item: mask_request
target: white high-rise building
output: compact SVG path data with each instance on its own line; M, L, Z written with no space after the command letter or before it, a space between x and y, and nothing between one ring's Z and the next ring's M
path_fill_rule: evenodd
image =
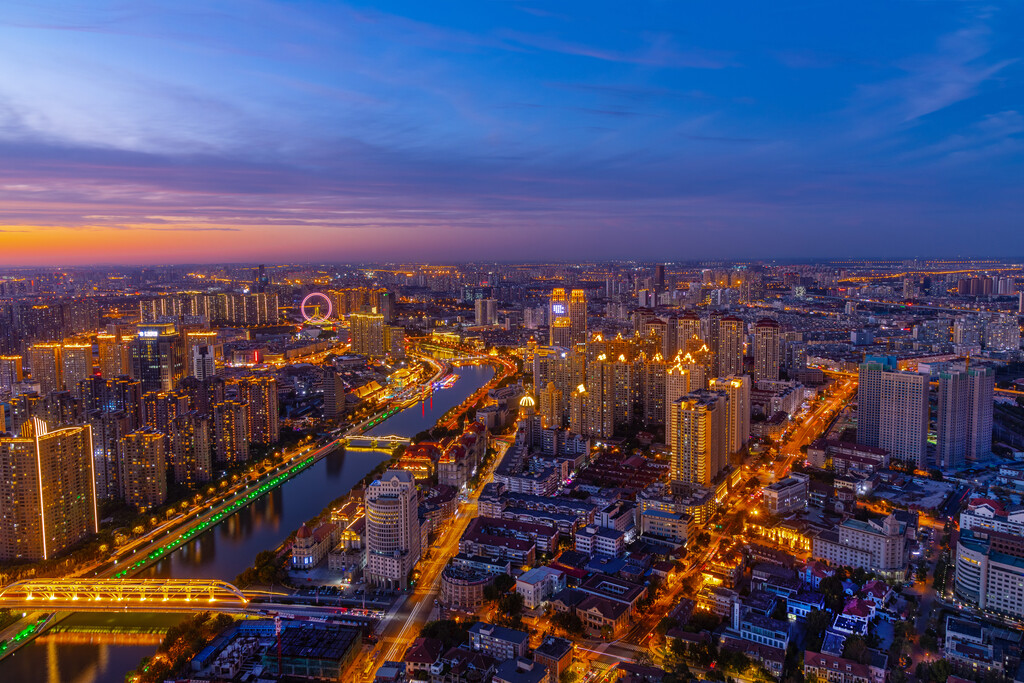
M977 367L968 369L946 372L939 375L937 430L937 464L943 468L962 468L970 461L982 460L990 456L992 438L994 390L994 371L987 367Z
M995 372L991 367L977 367L968 369L969 383L968 396L967 447L966 456L969 461L986 459L991 453L992 446Z
M368 487L365 494L367 559L365 573L367 582L372 585L380 585L395 589L405 589L408 585L409 576L420 558L420 526L418 516L418 494L413 474L404 470L388 470Z
M870 357L859 367L857 442L863 445L883 448L889 451L892 463L898 463L909 469L922 469L926 467L927 439L929 416L928 402L929 378L923 374L896 371L895 359L882 357Z
M914 373L883 372L881 384L881 413L879 446L889 451L891 462L902 462L907 468L926 469L927 437L929 418L929 405L928 401L929 379L926 375Z
M214 347L207 345L198 345L191 348L191 353L190 374L200 380L205 380L214 377L216 373Z
M940 373L938 383L937 444L936 462L939 467L945 469L954 469L964 467L966 459L967 440L968 396L968 384L966 372L958 371Z

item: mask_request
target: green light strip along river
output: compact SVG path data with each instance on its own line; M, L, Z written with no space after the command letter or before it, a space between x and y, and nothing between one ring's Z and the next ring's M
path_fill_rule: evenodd
M384 451L361 452L337 449L281 485L268 491L193 537L139 574L143 577L201 578L231 581L250 565L258 552L278 547L285 538L305 521L320 513L323 507L346 492L390 454ZM141 656L151 652L152 648L131 645L40 643L34 641L0 662L0 681L73 681L77 683L122 683L125 672L136 666ZM368 431L370 435L395 434L408 437L433 426L444 413L461 402L494 376L493 367L482 365L456 368L460 379L449 389L434 392L432 405L414 404ZM62 678L53 679L51 674L60 671Z

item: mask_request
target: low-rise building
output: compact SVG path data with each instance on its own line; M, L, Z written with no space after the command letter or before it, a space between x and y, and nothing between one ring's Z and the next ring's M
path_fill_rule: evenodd
M569 669L573 661L574 646L571 641L553 636L546 636L543 641L534 651L534 660L546 668L548 675L546 683L558 683L563 672Z
M507 660L498 665L492 679L492 683L543 683L548 677L548 672L545 666L535 661L521 657Z
M516 579L516 592L523 597L525 608L534 609L538 607L549 598L566 587L566 578L564 572L545 566L533 568Z
M476 622L469 630L469 644L472 650L484 653L500 661L524 656L529 645L529 637L528 633L484 622Z
M591 594L581 601L576 608L576 613L583 622L588 635L595 637L615 638L622 634L628 625L630 616L630 608L627 604L596 595Z
M808 489L809 475L802 473L794 472L785 478L762 488L763 500L770 514L775 515L784 515L806 507L808 499Z
M594 575L579 586L579 591L612 600L626 605L630 616L637 612L639 602L647 595L647 587L606 575Z
M682 544L686 544L693 519L691 515L680 512L671 512L655 509L649 509L641 514L641 535Z
M338 542L341 530L338 524L331 522L327 522L320 525L314 530L310 530L305 523L300 527L292 544L291 566L296 569L310 569L318 565Z
M502 561L460 553L450 560L441 573L441 583L440 602L450 608L472 613L478 610L484 604L484 589L500 574L510 574L511 566L508 560Z
M703 611L708 612L721 617L727 617L732 614L733 609L739 598L739 594L735 591L724 587L708 585L701 589L697 596L697 608Z
M898 521L893 514L883 519L871 519L866 521L850 518L843 521L836 530L823 531L812 540L812 554L814 558L824 560L833 565L857 567L875 572L887 578L903 579L907 562L906 524Z
M625 532L606 527L588 526L577 531L575 537L575 550L591 555L601 555L613 557L617 557L623 552L625 545Z
M825 653L820 653L809 650L804 652L804 675L809 679L813 678L822 683L880 683L885 680L885 671L872 672L872 666L860 662Z
M946 622L946 631L942 649L942 656L953 665L954 671L975 680L1012 676L1018 672L1021 664L1021 644L1024 637L1019 629L1004 628L957 616L949 615Z

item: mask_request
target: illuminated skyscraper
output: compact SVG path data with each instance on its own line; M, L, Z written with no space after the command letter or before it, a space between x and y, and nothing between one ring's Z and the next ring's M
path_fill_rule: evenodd
M351 352L371 357L383 357L386 353L384 338L384 319L382 315L370 313L352 313L349 318L351 345Z
M569 305L565 290L561 288L555 288L550 295L549 304L549 346L568 347L573 346L572 335L572 325L569 315Z
M744 340L745 336L745 324L741 319L733 316L724 316L718 322L718 339L719 345L715 358L717 362L718 371L717 376L739 375L743 373ZM776 351L776 364L778 357Z
M36 419L23 423L20 436L0 439L0 560L43 560L56 556L99 530L90 426L72 427L50 431L42 420Z
M969 390L968 395L968 442L966 455L969 462L987 459L992 452L995 371L990 367L975 367L968 369Z
M65 343L62 347L62 376L65 388L77 394L79 383L93 375L93 357L91 344Z
M563 402L561 393L558 389L554 382L549 382L539 394L539 405L543 426L546 428L554 427L558 428L562 427L563 421L563 415L562 408Z
M720 392L698 391L689 394L673 403L670 410L671 454L670 477L673 482L709 487L728 462L727 453L728 437L727 430L728 414L727 397Z
M64 386L63 381L62 348L60 343L40 343L32 345L29 352L33 381L40 385L40 394L45 395L53 391L61 390Z
M659 352L652 357L643 359L641 388L643 409L642 416L645 427L663 426L666 415L666 403L665 405L667 373L669 365Z
M571 432L579 434L591 434L588 422L589 398L586 390L585 385L581 384L574 389L570 397L569 406L569 428Z
M332 367L327 367L323 369L319 384L323 395L323 415L325 419L334 419L344 414L346 409L345 382L339 373Z
M91 410L88 416L88 421L92 431L93 450L97 497L102 500L120 499L122 494L121 476L121 440L135 429L124 410L113 411Z
M698 316L691 312L689 312L678 318L677 325L678 328L677 332L678 346L680 350L685 350L685 343L689 340L695 337L704 342L702 335L702 323Z
M247 461L249 457L248 422L248 404L236 401L224 401L214 406L215 437L218 463L231 464L238 464Z
M120 332L115 333L104 333L97 335L97 346L100 375L107 379L124 375L129 375L131 366L130 359L130 341L122 338Z
M608 358L604 353L587 364L586 373L587 378L586 385L589 402L586 421L590 436L606 438L613 436L619 430L630 425L634 418L633 409L637 394L638 381L637 370L632 361L622 354L615 358Z
M405 358L406 354L405 349L405 327L390 325L385 325L384 330L384 341L386 353L395 359Z
M928 378L925 374L898 372L893 358L868 357L859 369L857 428L857 441L864 445L880 447L889 451L892 463L911 469L926 467L927 435L929 418L928 397Z
M406 589L409 577L421 554L421 536L418 516L419 498L414 477L411 473L403 470L388 470L378 479L373 481L366 490L365 497L366 542L367 546L365 577L369 585L380 585L395 589Z
M766 318L758 321L754 327L754 380L778 380L780 367L780 326L776 321Z
M171 423L169 432L170 450L170 460L174 478L177 483L193 486L212 480L212 463L209 419L203 414L193 411L176 417Z
M130 350L131 376L141 382L143 391L170 391L185 374L185 342L172 324L151 324L138 326L138 336L132 342Z
M728 399L728 421L727 425L728 439L728 453L735 453L741 450L750 438L750 416L751 412L750 395L750 382L747 375L712 379L710 383L710 390L725 393Z
M493 326L497 324L497 300L491 298L475 299L475 322L477 326Z
M665 378L665 395L664 402L665 412L664 419L666 443L671 445L671 415L672 405L681 398L694 391L705 388L702 375L702 369L688 362L690 358L678 354L671 367L667 368Z
M587 300L585 291L581 289L573 289L570 294L568 308L568 314L570 319L571 337L571 345L583 343L586 341L587 333Z
M17 355L0 355L0 394L11 392L14 385L23 381L22 357Z
M125 502L143 512L163 504L167 497L166 437L162 432L147 428L127 434L121 441L121 456L123 497Z
M937 464L943 468L962 468L969 462L985 459L991 455L994 394L994 371L987 367L975 367L965 370L956 370L940 374L938 390L937 441Z
M881 378L883 372L896 372L896 360L888 357L869 357L859 366L858 377L857 423L857 443L868 446L879 447L880 443L881 407Z
M239 395L241 400L248 404L248 436L250 444L258 444L269 445L277 443L280 439L278 386L275 378L269 375L248 377L242 380L239 385Z
M940 373L938 388L937 441L936 463L943 469L962 468L966 464L968 408L968 380L966 372L955 371Z

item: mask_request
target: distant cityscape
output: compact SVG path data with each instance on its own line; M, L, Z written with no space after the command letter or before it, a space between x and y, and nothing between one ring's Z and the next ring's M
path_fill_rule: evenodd
M867 683L1024 681L1024 358L1021 353L1024 264L996 261L911 260L839 262L259 265L14 269L0 273L0 672L7 681L48 660L41 643L90 668L119 649L143 654L109 679L141 681L429 681L433 683L671 683L690 680ZM159 615L158 639L137 615Z

